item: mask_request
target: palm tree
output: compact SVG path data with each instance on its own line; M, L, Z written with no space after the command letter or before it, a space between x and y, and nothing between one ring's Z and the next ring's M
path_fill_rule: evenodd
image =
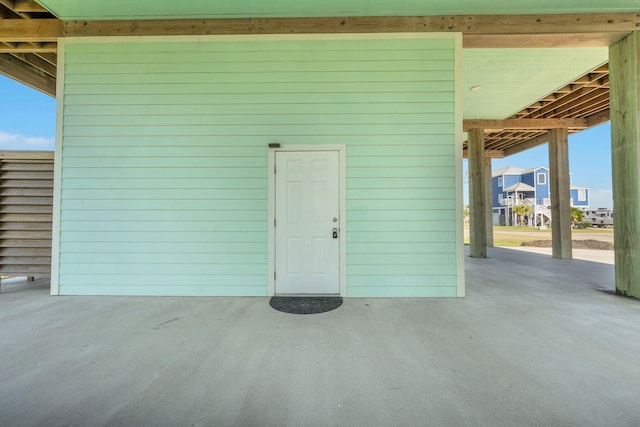
M527 205L521 204L513 207L513 211L517 216L517 225L522 225L522 220L523 216L530 214L531 210L531 207Z
M584 211L576 207L571 207L571 215L572 225L574 225L583 221L584 217Z

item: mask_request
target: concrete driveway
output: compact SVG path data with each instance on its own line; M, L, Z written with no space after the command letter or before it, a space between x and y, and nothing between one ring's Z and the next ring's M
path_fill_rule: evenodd
M640 366L640 301L613 295L613 266L595 262L557 260L541 255L490 247L488 260L466 258L468 296L464 299L346 299L342 307L332 312L306 316L285 314L271 309L266 298L86 297L48 297L46 279L30 283L4 284L0 302L0 426L116 425L129 426L525 426L639 426Z

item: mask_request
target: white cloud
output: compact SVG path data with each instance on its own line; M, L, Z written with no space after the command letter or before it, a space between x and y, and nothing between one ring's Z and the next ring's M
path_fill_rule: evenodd
M604 208L613 208L613 198L611 189L589 189L589 205L591 209Z
M54 138L36 137L29 137L17 134L13 134L1 131L0 132L0 149L5 150L53 150L55 141Z

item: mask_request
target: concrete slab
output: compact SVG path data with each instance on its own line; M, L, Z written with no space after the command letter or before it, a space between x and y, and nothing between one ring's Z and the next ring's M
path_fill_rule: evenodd
M574 259L586 261L603 263L613 265L615 264L615 256L613 250L603 250L581 249L574 249L572 250ZM515 247L505 247L505 249L522 251L550 256L552 256L552 248L528 247L519 246Z
M2 357L0 368L0 426L113 425L361 426L418 425L448 426L483 425L631 426L640 424L637 402L640 390L640 301L613 295L613 266L576 260L556 260L547 256L489 247L489 259L467 259L468 298L462 299L345 299L343 306L332 312L307 316L284 314L269 308L268 298L48 297L48 280L5 285L0 299L0 338Z

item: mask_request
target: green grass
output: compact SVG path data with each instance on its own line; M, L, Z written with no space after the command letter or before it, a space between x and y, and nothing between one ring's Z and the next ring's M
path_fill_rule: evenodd
M533 227L515 226L493 226L494 246L520 246L524 242L528 242L538 240L551 240L551 228L541 230ZM587 228L589 229L572 229L572 233L579 234L612 234L614 229ZM464 227L465 234L464 243L468 245L470 243L469 232L469 224L465 222ZM530 233L533 235L527 236L517 235L516 233Z
M572 229L572 233L576 233L580 234L587 233L596 233L609 234L613 234L613 228L602 228L590 227L592 228L582 229Z

